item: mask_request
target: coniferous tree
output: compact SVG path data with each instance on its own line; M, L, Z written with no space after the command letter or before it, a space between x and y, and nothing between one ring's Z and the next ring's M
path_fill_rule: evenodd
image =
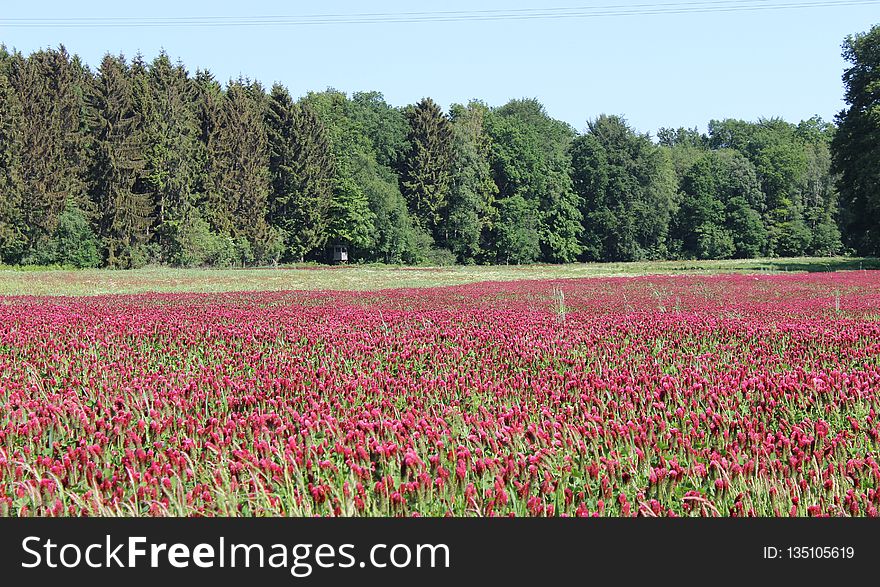
M845 74L850 110L840 115L840 130L816 117L796 125L777 119L711 121L706 136L695 129L660 129L657 146L617 117L601 116L583 134L549 117L536 99L513 100L494 110L477 103L454 107L447 117L429 98L403 110L388 105L378 91L348 95L334 90L310 94L296 104L280 85L268 97L260 86L241 79L222 88L206 70L191 77L163 53L148 65L139 55L128 65L120 58L106 57L96 76L62 47L25 56L0 49L0 262L92 265L96 235L106 264L117 267L137 266L152 258L180 265L244 263L317 257L327 240L350 245L355 260L414 263L571 261L576 258L605 261L650 258L822 254L839 253L842 238L863 253L875 250L871 139L874 102L871 61L876 33L847 39L846 55L853 65Z
M224 105L224 93L221 86L208 70L198 70L191 83L194 99L194 109L198 126L198 170L196 182L196 192L198 196L196 204L200 214L220 239L227 239L231 244L230 224L220 205L220 190L222 166L220 164L220 138Z
M145 246L150 239L153 222L153 207L149 194L138 189L145 163L143 154L146 144L141 117L136 110L134 94L128 67L122 57L114 57L108 54L103 59L89 93L89 123L92 136L92 152L91 185L92 198L99 213L99 234L103 242L108 266L124 268L140 266L150 260Z
M302 261L306 255L323 247L328 237L328 217L331 203L335 165L325 128L313 110L306 104L295 104L284 86L276 84L271 91L267 113L267 128L269 144L269 166L272 184L269 208L269 222L283 234L287 258Z
M423 229L432 234L437 241L445 241L447 236L443 219L446 212L448 193L452 173L452 127L448 118L431 98L425 98L405 111L409 126L407 138L408 147L402 161L400 174L401 190L415 219Z
M195 109L194 92L185 68L180 64L172 64L166 53L161 53L146 69L140 68L134 76L136 81L134 90L138 110L142 117L146 144L143 189L148 192L155 210L154 238L166 260L177 248L173 235L178 235L192 223L200 168L199 127Z
M159 142L147 151L147 165L145 179L157 210L157 227L155 237L162 259L175 265L194 266L206 264L227 266L237 261L251 246L240 239L238 250L227 223L221 222L225 209L217 205L220 200L220 187L224 166L220 164L220 135L224 104L224 91L208 70L199 70L190 78L182 64L172 65L163 53L151 65L150 77L156 87L150 94L151 109L157 121L144 125ZM215 229L219 225L227 226L225 231Z
M21 135L22 121L22 107L9 80L11 59L4 47L0 46L0 263L10 264L18 262L25 246L25 228L22 213L23 186L21 177L22 141Z
M216 143L212 150L214 181L213 201L208 200L217 231L232 235L237 248L239 261L243 263L263 263L275 260L280 253L277 235L268 224L266 218L270 185L268 140L264 120L267 99L261 85L240 79L230 83L225 93Z
M207 219L213 230L231 238L235 223L234 212L237 205L237 196L234 192L234 186L230 189L223 185L229 182L227 176L236 166L232 159L235 155L234 148L237 140L233 132L227 131L228 121L226 94L214 80L203 77L199 81L200 98L199 107L201 141L205 148L202 175L202 180L204 184L202 205Z
M89 78L87 71L76 57L71 58L62 45L58 50L38 51L25 58L17 54L12 57L9 79L21 106L21 125L18 133L21 139L21 166L22 198L21 215L25 240L23 260L32 262L41 254L40 249L45 246L56 230L59 216L68 203L84 209L88 207L86 184L87 163L83 89Z

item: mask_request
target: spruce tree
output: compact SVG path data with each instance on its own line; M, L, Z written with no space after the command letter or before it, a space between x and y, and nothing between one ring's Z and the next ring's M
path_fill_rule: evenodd
M328 237L328 216L331 205L335 164L324 125L308 104L295 104L284 86L277 84L271 90L267 112L267 128L269 144L269 166L272 184L269 207L269 222L284 235L287 259L302 261L305 256L324 246Z
M409 124L408 135L408 149L403 158L400 177L401 190L408 203L410 210L421 227L434 235L435 240L445 241L447 235L443 221L446 211L448 193L452 172L452 127L448 118L434 101L428 97L406 110L406 116Z
M199 216L207 222L210 228L219 238L231 240L228 216L219 205L222 166L220 164L220 135L224 103L224 91L209 70L198 70L190 84L193 95L193 107L198 127L197 139L198 162L196 182L196 206Z
M80 208L88 208L86 184L87 163L83 92L89 78L87 71L77 58L71 58L63 46L56 50L38 51L25 58L18 54L11 58L9 79L21 106L21 122L18 133L21 141L20 176L23 194L21 216L25 241L23 255L23 262L33 262L56 230L59 216L69 202Z
M19 263L25 244L25 227L23 223L22 210L23 187L21 178L22 148L21 132L22 122L22 108L17 96L9 80L11 57L0 45L0 264Z
M155 211L154 238L166 258L175 244L168 242L170 235L185 230L184 223L192 221L190 214L195 205L196 186L200 171L199 126L194 106L193 87L184 66L172 64L167 55L163 52L149 64L149 71L136 72L135 96L138 110L142 117L146 144L143 189L149 193Z
M151 236L153 206L149 194L137 189L144 167L145 134L141 125L142 120L136 110L132 85L127 65L122 57L114 57L108 54L103 59L89 94L89 122L92 135L92 198L99 212L99 233L105 249L107 266L127 268L143 265L148 259L145 247Z
M264 263L272 260L279 254L277 239L266 220L268 197L270 187L268 142L264 120L267 100L261 85L240 79L228 85L222 105L216 142L211 150L213 185L212 199L207 202L215 230L231 235L239 250L239 260L243 263L255 262Z

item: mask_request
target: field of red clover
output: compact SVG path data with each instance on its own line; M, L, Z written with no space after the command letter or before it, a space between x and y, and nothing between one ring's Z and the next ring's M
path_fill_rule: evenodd
M525 516L877 516L880 505L880 277L878 270L788 275L665 276L477 283L462 286L366 292L260 292L49 297L0 297L0 515L148 515Z

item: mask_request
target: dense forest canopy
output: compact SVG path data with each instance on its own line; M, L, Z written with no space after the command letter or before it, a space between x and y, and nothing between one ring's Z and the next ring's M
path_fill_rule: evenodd
M478 101L453 105L446 113L429 97L402 109L389 105L377 91L348 94L331 89L295 99L280 83L268 89L243 77L221 85L207 70L191 73L163 53L151 61L108 55L92 70L62 47L23 55L0 47L0 263L129 268L154 263L226 266L327 259L327 246L344 243L354 260L404 264L508 263L730 258L879 251L878 142L878 29L846 40L845 57L853 64L844 77L850 109L840 114L837 125L814 118L794 124L778 119L709 121L707 134L694 129L660 129L655 139L630 127L620 116L599 115L581 132L549 116L537 99L518 99L496 108Z

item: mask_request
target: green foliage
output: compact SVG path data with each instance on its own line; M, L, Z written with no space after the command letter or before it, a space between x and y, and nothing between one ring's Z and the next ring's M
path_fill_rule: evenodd
M744 197L736 195L727 202L725 225L732 236L734 247L734 257L739 258L754 258L762 255L767 241L767 232L759 212L752 207Z
M264 121L267 99L261 85L241 79L229 83L224 96L216 130L216 145L217 157L211 174L212 186L207 195L206 207L211 213L208 219L214 232L231 234L240 253L237 258L244 264L269 262L274 248L273 241L275 237L266 220L268 198L270 190L269 157L267 133Z
M680 127L678 129L666 128L658 129L657 138L659 144L666 147L680 147L701 150L707 149L709 144L709 138L705 135L700 133L697 128L691 129Z
M190 86L194 96L194 106L198 127L199 158L195 186L197 195L196 202L205 220L212 226L225 225L225 209L214 205L221 198L220 189L225 167L221 161L223 154L220 148L222 119L224 102L222 88L209 71L199 70L191 81Z
M60 216L55 230L51 238L28 258L27 262L42 265L55 265L78 268L89 268L98 267L102 262L98 241L85 214L70 201Z
M163 239L166 248L163 252L163 257L175 265L185 267L203 266L216 246L216 236L211 233L208 223L199 216L192 214L179 220L166 220L165 227L167 236Z
M494 199L499 189L493 180L490 159L492 144L485 128L485 120L489 109L479 102L472 102L466 106L454 105L452 109L454 157L452 182L450 189L448 218L446 223L445 242L461 263L472 263L481 257L482 250L486 244L484 237L491 230L494 211Z
M761 206L753 205L761 214L768 234L765 252L770 255L800 255L820 250L833 252L839 250L840 242L834 242L834 232L827 229L829 224L834 224L838 198L832 173L829 146L834 130L817 116L796 126L778 119L763 119L755 123L734 120L710 121L710 143L713 147L734 149L746 157L753 165L765 199ZM822 232L823 236L814 242L813 233Z
M495 227L497 236L498 248L498 254L502 262L518 264L535 262L541 254L539 233L538 212L533 202L529 202L519 194L502 198L498 201L499 219Z
M182 209L195 205L204 152L199 139L199 121L197 116L195 91L183 66L173 64L163 51L147 68L138 58L132 65L133 90L136 107L140 115L145 144L144 169L141 175L139 188L149 194L155 212L154 237L161 249L166 231L163 226L179 215Z
M822 220L815 225L811 231L811 238L809 249L813 255L820 256L830 256L840 254L843 248L842 243L842 234L838 225L833 218L828 217Z
M445 211L452 171L452 127L448 118L430 98L426 98L406 111L406 117L409 125L407 137L407 149L400 164L400 180L401 190L417 223L436 237L445 232L441 224Z
M695 129L659 129L656 144L615 116L598 116L582 134L548 115L537 99L518 99L493 109L477 101L453 106L447 115L429 98L401 109L388 104L379 92L312 92L296 102L279 83L267 94L260 85L241 77L222 87L207 70L190 73L163 53L151 61L106 56L94 73L62 47L23 55L0 48L0 262L80 266L106 265L125 269L159 261L182 266L264 265L284 261L325 260L328 244L346 244L352 261L441 265L452 264L557 262L839 254L845 245L866 253L880 253L880 179L877 27L845 40L847 109L838 116L839 128L815 116L796 125L777 119L711 121L706 135Z
M210 225L201 216L197 209L190 208L183 210L179 218L173 218L166 221L166 234L162 241L164 245L161 256L175 266L188 267L210 266L227 267L241 262L241 254L236 248L236 242L227 234L217 234L211 231Z
M579 199L572 186L570 157L568 148L576 133L570 126L549 117L536 99L512 101L491 113L487 120L488 133L492 140L491 156L493 175L499 191L499 200L508 200L506 205L498 208L496 231L508 235L529 233L522 230L521 199L532 212L528 216L534 215L534 229L537 233L539 252L534 258L541 256L553 262L566 262L575 260L582 251L580 240L583 230ZM519 248L519 253L506 252L500 245L495 252L496 258L505 259L510 255L521 256L523 250L531 250L531 246ZM506 216L503 210L517 211L515 217ZM530 237L524 240L517 237L516 242L523 243L532 241Z
M17 263L26 245L26 230L22 216L24 189L22 177L22 151L23 145L21 136L22 108L17 95L9 80L11 58L4 48L0 45L0 263Z
M328 237L328 218L333 194L334 160L324 125L308 104L295 104L284 87L277 84L272 88L267 111L267 124L270 154L269 163L272 185L268 213L269 221L283 237L282 259L302 261L309 254L324 246Z
M380 164L364 152L357 162L353 175L355 182L362 187L369 203L370 215L365 215L364 220L373 224L373 237L370 247L361 251L361 259L392 263L420 264L433 245L433 240L430 235L415 226L399 188L397 179L392 170Z
M840 176L839 184L843 225L845 229L847 244L863 254L880 255L880 25L875 25L870 31L847 37L843 45L843 56L849 64L843 75L847 108L837 115L838 128L833 140L834 169Z
M244 236L240 235L232 238L233 248L233 258L235 262L241 266L247 266L253 264L256 259L251 242Z
M96 267L100 265L101 259L97 240L84 213L73 205L68 205L59 218L59 222L54 237L50 242L50 248L55 250L55 256L52 262L82 268Z
M604 115L588 123L588 131L574 140L571 147L574 188L580 196L585 228L584 255L588 260L616 260L627 261L664 257L666 252L666 241L671 217L675 209L675 184L672 164L662 151L652 143L647 135L636 134L621 117Z
M707 223L701 225L696 228L696 252L699 259L725 259L731 257L735 250L735 246L733 238L730 232L724 228L708 221Z
M18 53L12 55L9 65L9 80L21 109L18 135L21 142L20 172L22 196L19 213L24 243L22 255L32 257L54 233L60 216L68 200L88 210L86 183L88 158L86 151L87 137L84 116L84 88L88 82L88 72L76 57L72 58L62 46L55 50L51 49L38 51L26 58Z
M812 234L800 215L794 215L779 224L776 231L777 236L774 250L778 255L785 256L799 256L804 254L808 249L812 240Z
M681 195L678 209L673 221L673 239L677 241L671 247L683 256L705 259L730 257L747 258L760 255L767 245L767 232L759 212L764 206L764 198L754 168L750 162L737 152L726 149L717 151L707 151L700 155L683 175L680 184Z
M310 93L302 101L314 110L326 129L336 164L333 182L333 203L330 215L330 239L350 246L349 259L415 264L422 263L433 246L432 236L423 230L418 231L401 192L397 175L389 165L405 143L405 134L400 133L400 113L387 106L376 93L359 94L351 101L341 92L330 90L320 93ZM370 128L393 129L370 137L366 134Z
M419 264L423 264L431 266L449 266L454 265L457 261L456 255L450 250L442 248L432 248L427 253L424 260Z
M355 92L348 104L348 115L355 127L370 140L377 162L380 166L394 168L407 148L407 140L408 122L403 112L399 109L391 106L385 102L382 94L378 92Z
M353 179L349 177L337 178L334 188L334 197L331 207L329 232L333 243L345 243L357 249L368 249L374 244L375 214L371 209L369 199L363 188Z
M92 135L91 191L96 209L100 211L98 228L106 253L106 261L109 267L132 268L142 266L150 260L146 247L151 234L153 208L149 195L139 189L138 183L145 166L143 155L146 139L142 125L142 118L136 110L129 69L124 60L107 54L104 58L88 94L89 124Z

